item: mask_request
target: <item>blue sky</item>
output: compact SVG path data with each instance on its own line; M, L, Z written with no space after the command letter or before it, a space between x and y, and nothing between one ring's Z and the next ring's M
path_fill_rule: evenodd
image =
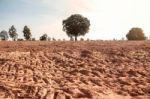
M150 1L148 0L0 0L0 30L6 30L7 32L11 25L15 25L17 29L20 38L23 34L22 31L24 26L27 25L31 30L33 37L39 38L42 34L46 33L51 37L55 37L56 39L63 38L68 39L67 35L62 30L62 20L65 19L71 15L76 13L81 14L88 18L91 22L90 32L83 38L98 39L114 39L112 38L120 39L126 35L130 28L135 27L139 27L143 28L144 32L145 32L146 36L150 37L150 15L149 11L150 7Z

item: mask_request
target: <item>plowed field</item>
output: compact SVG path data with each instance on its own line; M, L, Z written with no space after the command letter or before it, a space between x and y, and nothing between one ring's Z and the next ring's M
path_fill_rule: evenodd
M43 42L37 41L33 42L21 41L15 42L1 41L0 44L0 99L150 99L150 41L134 41L130 42L126 41L95 41L71 42L67 41L51 42Z

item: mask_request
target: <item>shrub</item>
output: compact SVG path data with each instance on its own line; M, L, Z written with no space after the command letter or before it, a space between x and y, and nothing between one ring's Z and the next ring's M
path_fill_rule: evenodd
M30 39L33 41L36 41L36 39L34 38Z
M131 28L133 29L129 30L128 34L126 36L128 40L145 40L146 38L145 34L144 34L142 29L140 28Z
M47 41L48 39L48 35L47 34L43 34L40 38L40 41Z
M83 37L82 39L81 37L80 41L84 41Z
M23 39L19 38L18 37L17 41L23 41Z

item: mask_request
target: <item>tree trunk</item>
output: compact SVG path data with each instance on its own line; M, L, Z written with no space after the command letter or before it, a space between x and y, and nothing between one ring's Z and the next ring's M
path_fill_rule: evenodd
M77 41L77 36L75 36L75 41Z

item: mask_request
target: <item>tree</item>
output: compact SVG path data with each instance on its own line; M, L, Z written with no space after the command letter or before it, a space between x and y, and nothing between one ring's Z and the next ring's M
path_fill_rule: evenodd
M15 41L18 37L17 31L15 27L14 26L13 24L9 30L9 36Z
M41 41L45 41L48 40L48 35L47 34L43 34L40 38Z
M26 40L31 40L31 35L32 37L30 29L26 26L24 26L24 31L23 29L24 36Z
M128 40L145 40L146 38L145 34L144 34L142 29L140 28L131 28L133 29L129 30L128 34L126 36Z
M0 36L1 40L8 40L9 36L8 37L8 32L4 30L0 32Z
M65 20L64 19L62 23L63 25L63 31L65 31L70 38L73 36L75 37L75 41L77 41L77 37L83 35L83 36L87 33L88 33L90 25L90 21L85 17L81 16L83 15L77 14L73 14L75 15L72 15L66 19Z

